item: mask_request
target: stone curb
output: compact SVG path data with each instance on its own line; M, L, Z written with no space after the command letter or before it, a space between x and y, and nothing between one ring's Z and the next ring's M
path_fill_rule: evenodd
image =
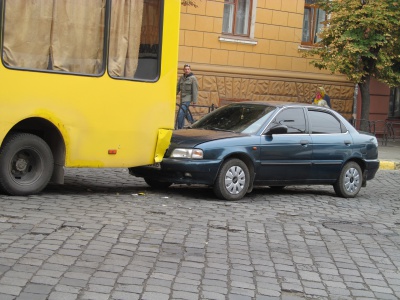
M389 161L381 160L380 163L379 170L400 170L400 163L398 162Z

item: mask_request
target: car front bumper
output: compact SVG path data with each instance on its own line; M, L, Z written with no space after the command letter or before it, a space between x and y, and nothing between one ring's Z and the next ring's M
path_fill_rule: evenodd
M142 166L129 168L130 174L139 177L147 178L163 182L190 184L200 184L213 185L219 169L221 162L220 160L208 160L178 159L164 158L159 167L155 166Z

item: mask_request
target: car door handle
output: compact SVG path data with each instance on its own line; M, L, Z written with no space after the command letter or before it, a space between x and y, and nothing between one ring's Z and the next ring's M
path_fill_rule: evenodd
M349 145L353 143L349 140L344 140L344 144L348 146Z
M300 143L302 146L306 146L311 142L308 140L301 140Z

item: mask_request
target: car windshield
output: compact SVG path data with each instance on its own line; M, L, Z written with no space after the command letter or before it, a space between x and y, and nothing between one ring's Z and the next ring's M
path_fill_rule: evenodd
M276 107L257 104L232 104L220 108L207 115L192 125L190 128L215 130L230 131L251 134L256 133L270 116L272 111L276 110Z

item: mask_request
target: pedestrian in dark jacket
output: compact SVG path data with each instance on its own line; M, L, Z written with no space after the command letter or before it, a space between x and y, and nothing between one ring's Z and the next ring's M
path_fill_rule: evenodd
M185 63L183 70L184 74L180 78L177 85L177 95L180 91L181 95L180 102L180 108L178 112L177 121L178 125L177 128L179 129L183 128L185 116L189 122L192 123L194 122L192 115L187 113L190 104L196 104L198 99L198 81L194 75L191 71L191 66Z

